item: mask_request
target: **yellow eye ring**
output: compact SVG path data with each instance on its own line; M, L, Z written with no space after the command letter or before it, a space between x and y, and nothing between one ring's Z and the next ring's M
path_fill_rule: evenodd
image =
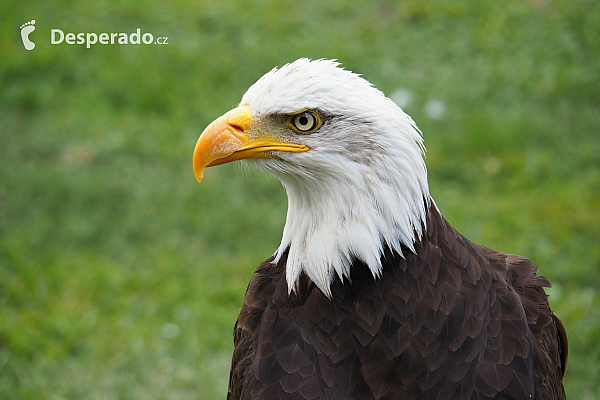
M312 111L308 110L304 110L298 113L297 113L290 116L288 123L296 132L304 134L308 134L313 132L320 127L321 123L321 119L319 115Z

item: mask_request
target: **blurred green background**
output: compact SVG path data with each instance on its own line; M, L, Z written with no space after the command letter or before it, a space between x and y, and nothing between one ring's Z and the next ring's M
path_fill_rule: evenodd
M196 184L191 167L192 150L201 131L211 121L237 104L245 90L266 71L301 57L337 59L404 105L424 133L432 196L449 221L469 238L486 246L530 257L555 286L549 290L552 307L563 319L570 339L570 360L565 383L570 399L600 399L600 3L596 0L508 0L304 1L300 2L254 1L25 1L0 2L0 399L225 399L232 348L232 330L248 282L256 265L277 249L284 223L287 199L281 185L272 178L231 165L207 170L202 185ZM50 45L50 29L67 32L140 32L168 38L168 45ZM35 18L34 51L24 50L19 26Z

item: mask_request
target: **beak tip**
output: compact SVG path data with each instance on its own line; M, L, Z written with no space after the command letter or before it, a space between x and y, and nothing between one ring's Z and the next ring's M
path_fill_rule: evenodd
M196 156L196 152L194 153L193 162L193 171L194 175L198 182L199 183L200 183L203 177L204 168L202 167L200 162L198 161Z
M195 164L194 166L194 175L199 184L200 183L202 182L203 176L204 168L197 168Z

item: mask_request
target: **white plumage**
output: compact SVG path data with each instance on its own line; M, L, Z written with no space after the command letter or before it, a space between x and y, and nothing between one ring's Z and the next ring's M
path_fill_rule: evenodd
M430 202L422 138L415 122L392 101L360 76L340 68L336 61L299 59L278 69L273 69L250 87L242 99L240 106L249 106L257 126L268 125L290 141L310 147L310 151L299 153L277 153L278 159L251 159L253 163L275 175L283 182L289 198L287 218L281 243L276 253L276 262L289 246L286 276L290 292L302 271L327 295L334 275L347 278L354 257L364 262L376 277L382 272L380 258L384 245L401 254L401 244L412 250L415 239L419 238L425 225L425 211ZM323 117L323 125L315 132L307 135L297 134L292 138L268 119L272 114L292 114L304 110L314 110Z

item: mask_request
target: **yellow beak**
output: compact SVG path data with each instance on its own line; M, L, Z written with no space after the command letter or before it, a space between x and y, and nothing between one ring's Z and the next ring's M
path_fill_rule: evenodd
M274 157L271 151L303 152L309 150L307 146L279 141L257 129L253 129L254 119L249 106L242 106L232 110L217 119L206 128L198 139L193 155L193 171L199 183L202 179L204 168L247 158L267 158Z

